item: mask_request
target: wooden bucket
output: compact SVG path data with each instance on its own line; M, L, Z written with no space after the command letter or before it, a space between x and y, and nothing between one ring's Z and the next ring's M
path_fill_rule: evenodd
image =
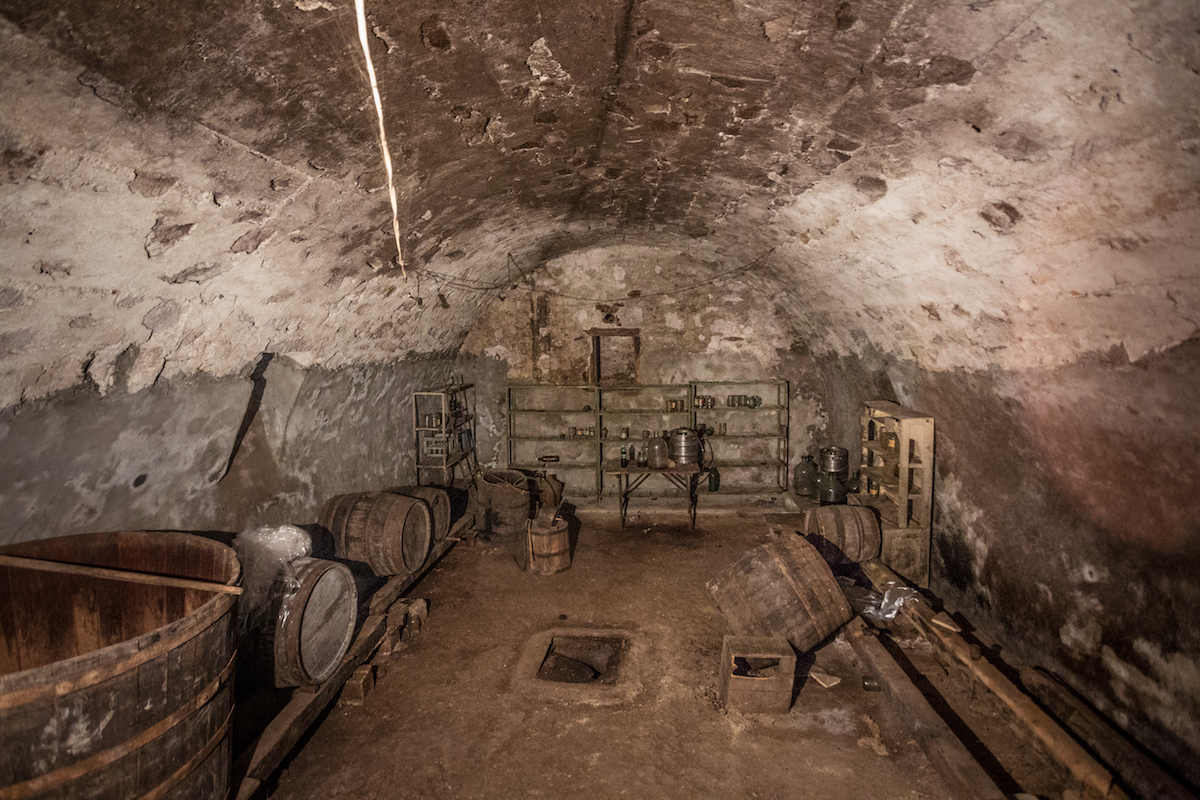
M809 510L804 517L802 534L819 536L813 543L824 558L831 563L859 562L880 556L882 541L880 525L877 516L872 509L863 506L829 505Z
M420 499L387 492L369 492L335 497L326 502L320 514L319 523L334 535L334 553L337 558L364 562L379 576L406 575L418 571L424 564L430 552L432 541L432 516L429 505Z
M527 563L523 565L527 571L543 575L551 575L567 570L571 565L571 557L568 524L564 519L557 519L548 528L536 522L530 525L528 535L528 544Z
M277 688L321 684L336 670L350 645L357 617L357 591L352 573L345 565L331 561L309 558L298 558L291 562L290 567L277 581L277 608L267 650L272 655L273 677Z
M801 652L808 651L851 619L852 612L829 567L814 547L800 536L786 536L749 551L706 585L734 635L746 636L784 636Z
M235 662L236 595L203 589L136 583L92 576L5 566L0 573L0 797L44 797L97 798L120 797L225 798L231 783L232 676ZM232 585L240 580L240 565L233 550L219 542L180 532L131 531L80 535L24 543L0 549L6 555Z
M451 505L449 496L445 489L431 486L402 486L388 489L389 492L417 498L425 501L430 506L432 525L432 542L435 546L445 540L449 532L451 517Z

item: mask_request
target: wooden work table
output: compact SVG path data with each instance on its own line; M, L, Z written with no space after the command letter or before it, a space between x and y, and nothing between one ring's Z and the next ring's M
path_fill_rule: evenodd
M639 487L652 475L661 475L676 486L688 492L689 512L692 527L694 528L698 498L699 477L707 472L700 464L692 464L680 464L665 468L652 468L634 465L606 470L606 473L617 476L620 500L620 516L622 528L624 527L629 500L633 492Z

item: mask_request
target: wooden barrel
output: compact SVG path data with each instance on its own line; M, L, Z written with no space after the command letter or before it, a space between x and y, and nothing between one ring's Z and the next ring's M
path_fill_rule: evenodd
M543 575L551 575L567 570L571 565L571 557L568 524L564 519L556 519L548 528L536 522L529 527L527 563L524 568L530 572Z
M880 556L882 540L878 518L873 510L864 506L829 505L811 509L805 514L802 533L810 536L810 540L826 560L832 563L859 562Z
M10 566L0 570L0 794L12 798L41 797L98 798L122 797L225 798L231 783L232 676L235 662L236 595L204 589L128 582L123 580ZM24 543L0 549L3 555L234 585L241 575L235 551L219 542L180 532L129 531L80 535Z
M808 651L851 619L851 610L831 570L815 548L800 536L785 536L749 551L706 585L734 635L751 636L784 636L801 652Z
M318 522L333 534L335 557L364 562L379 576L410 575L421 568L430 552L432 541L432 516L429 505L420 499L387 492L369 492L334 497L324 504Z
M313 685L323 682L336 670L351 643L357 616L357 591L352 573L345 565L331 561L303 557L294 560L278 579L277 604L274 629L269 637L274 682L277 687Z
M528 476L517 470L484 471L479 485L480 503L486 513L485 535L491 542L502 543L516 542L524 534L526 521L530 518L530 485Z
M430 506L432 525L432 542L435 546L445 540L449 532L451 517L451 504L449 496L446 490L438 487L428 486L402 486L389 489L386 491L424 500Z

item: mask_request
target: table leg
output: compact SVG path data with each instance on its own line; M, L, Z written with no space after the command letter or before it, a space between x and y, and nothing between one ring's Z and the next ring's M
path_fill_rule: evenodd
M618 487L620 495L620 517L621 529L624 529L625 525L630 490L629 485L629 478L628 474L618 475Z
M694 530L696 517L698 498L698 485L699 475L691 475L689 482L689 508L691 519L691 526Z

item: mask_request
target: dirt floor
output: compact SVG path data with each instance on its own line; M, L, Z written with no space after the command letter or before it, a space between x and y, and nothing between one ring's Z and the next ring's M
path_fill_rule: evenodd
M616 513L579 509L580 528L571 569L552 577L523 573L508 550L480 541L456 546L409 594L429 600L429 616L420 635L388 662L365 706L333 708L285 766L271 795L278 798L516 797L674 797L939 798L951 797L917 745L893 719L881 693L864 689L863 673L848 644L836 637L798 661L796 699L787 714L744 714L723 710L717 695L722 638L729 633L704 584L743 552L772 536L758 511L702 510L694 531L681 512L647 503L622 531ZM541 681L531 675L530 655L552 630L582 628L624 631L630 642L617 684L606 690ZM813 662L843 681L827 690L805 676Z

